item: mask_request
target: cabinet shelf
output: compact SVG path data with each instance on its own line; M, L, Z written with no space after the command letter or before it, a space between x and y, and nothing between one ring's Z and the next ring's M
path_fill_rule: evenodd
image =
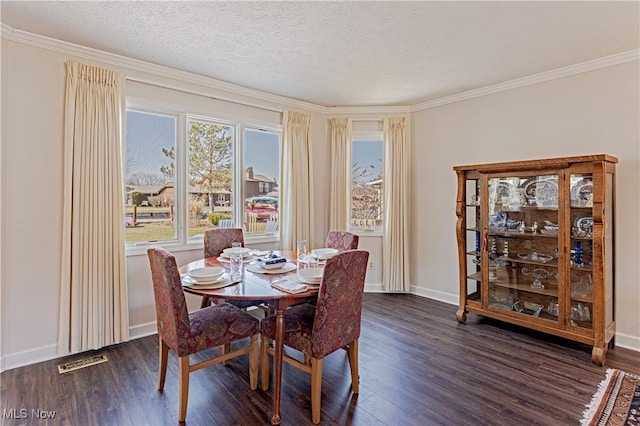
M615 214L615 170L617 158L602 154L539 160L508 162L454 167L457 177L458 187L456 204L468 207L457 210L457 240L459 245L460 299L456 319L464 324L468 311L591 345L593 362L604 366L606 352L615 336L615 319L612 295L615 291L614 271L615 260L612 246ZM588 278L595 289L585 296L571 296L572 287L586 282ZM557 316L551 315L546 308L557 303L560 308ZM579 317L584 319L582 309L588 309L588 321L577 321L575 309L579 309ZM589 216L597 217L593 205L598 207L597 221L579 220ZM532 316L522 306L534 307ZM586 262L585 266L574 266L574 262ZM578 293L582 288L573 287Z

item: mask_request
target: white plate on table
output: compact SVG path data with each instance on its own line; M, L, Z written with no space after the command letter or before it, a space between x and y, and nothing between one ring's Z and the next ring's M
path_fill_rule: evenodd
M186 273L193 281L197 282L206 283L210 283L219 278L225 273L225 269L220 267L204 267L190 270Z
M217 259L219 262L226 263L230 263L230 257L225 257L222 255L217 258ZM243 263L251 262L254 260L254 256L246 256L248 257L243 257Z
M305 269L300 269L297 274L299 280L307 284L320 284L322 277L324 269L322 268L307 268Z
M183 285L190 286L194 286L200 288L204 286L208 286L214 284L218 284L225 281L229 279L230 277L229 273L224 272L224 273L217 277L211 279L207 281L199 280L194 280L189 274L185 274L181 276Z
M243 257L247 257L251 254L251 250L250 248L242 247L230 247L232 248L227 248L222 251L221 256L225 257L229 257L234 253L238 253L242 254Z
M250 272L262 274L281 274L293 271L297 269L296 265L290 262L286 262L283 267L274 269L267 269L260 267L257 263L252 263L246 266L246 270Z
M339 253L339 250L332 248L320 248L318 249L313 249L311 252L317 256L319 260L325 260Z

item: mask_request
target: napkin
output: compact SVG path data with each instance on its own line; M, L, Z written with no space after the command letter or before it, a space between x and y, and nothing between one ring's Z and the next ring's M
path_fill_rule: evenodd
M304 292L308 290L308 286L306 284L300 283L297 279L283 279L274 281L271 285L272 287L277 289L283 291L291 293L299 293Z

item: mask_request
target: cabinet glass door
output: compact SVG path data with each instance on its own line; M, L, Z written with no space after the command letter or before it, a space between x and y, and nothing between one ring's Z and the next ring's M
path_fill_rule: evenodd
M481 282L482 278L480 262L481 238L480 199L480 182L476 179L467 179L465 191L466 195L465 206L466 257L467 283L467 303L480 306L481 300Z
M589 174L571 174L570 179L570 205L571 243L570 250L571 270L570 274L571 288L570 319L571 326L589 329L593 329L593 291L594 287L593 266L594 255L593 226L593 176Z
M489 309L514 311L514 315L524 315L557 322L560 313L558 283L559 207L558 175L532 175L524 174L518 176L494 177L488 179L488 200L486 204L488 221L488 275L488 301Z

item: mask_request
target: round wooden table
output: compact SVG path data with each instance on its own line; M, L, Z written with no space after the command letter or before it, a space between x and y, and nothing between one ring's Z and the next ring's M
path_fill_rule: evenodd
M275 353L273 370L274 374L274 391L272 425L280 424L281 419L280 414L283 354L284 318L284 311L289 307L303 302L308 298L317 294L319 289L315 288L301 293L292 294L271 287L272 282L290 274L296 274L295 270L282 274L264 274L251 272L245 269L250 264L246 261L243 265L243 276L241 281L223 288L211 289L202 289L197 286L183 287L185 292L202 296L212 296L229 300L263 300L275 309L276 317ZM218 266L229 270L229 263L219 260L216 256L191 262L179 268L181 274L193 269L212 266ZM291 263L297 263L296 251L275 251L275 253L285 256Z

